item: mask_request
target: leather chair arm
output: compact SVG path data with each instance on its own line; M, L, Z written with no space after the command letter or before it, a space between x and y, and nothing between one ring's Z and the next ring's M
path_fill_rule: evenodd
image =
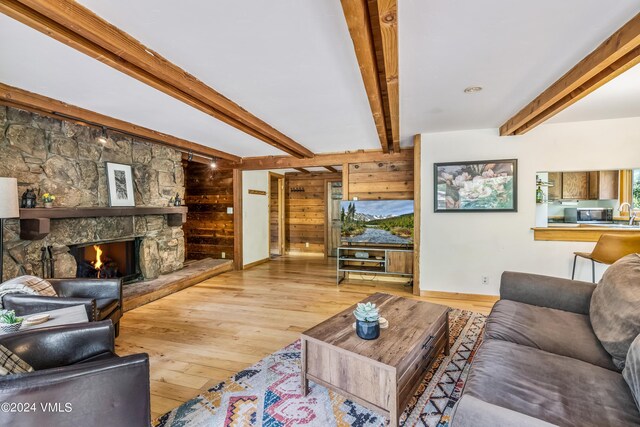
M126 426L141 426L148 427L150 423L150 393L148 356L143 354L127 356L23 374L0 377L0 402L33 405L33 411L11 412L0 411L0 425L61 427L80 425L97 427Z
M122 290L121 279L117 278L111 279L87 279L82 278L78 279L48 279L60 297L79 297L99 299L104 298L122 300Z
M0 344L6 347L28 363L36 370L48 369L55 367L70 365L97 355L115 351L114 328L110 320L98 322L85 323L27 330L0 336Z
M595 288L594 284L585 282L534 274L511 272L504 272L501 281L500 293L501 299L505 299L528 304L562 310L582 314L589 314L590 303L592 294Z
M18 316L22 316L74 306L83 305L87 313L88 321L96 321L96 304L95 299L89 298L69 298L42 296L36 295L14 294L9 294L4 296L2 300L4 308L10 310L14 310Z

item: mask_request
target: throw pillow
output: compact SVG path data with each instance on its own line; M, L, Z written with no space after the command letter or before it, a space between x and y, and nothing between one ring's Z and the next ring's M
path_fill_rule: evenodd
M593 293L590 306L590 319L594 332L605 349L612 357L613 363L622 371L631 343L640 333L640 254L630 254L617 261L608 268Z
M625 367L623 371L623 376L630 388L635 400L637 406L640 410L640 335L637 336L631 345L627 355Z
M35 370L31 366L16 355L10 350L0 344L0 376L6 376L6 375L22 373L32 372Z
M21 294L26 294L48 296L57 296L56 291L48 281L35 276L25 275L7 281L0 284L0 307L2 307L1 302L2 297L7 294L12 294L16 293Z

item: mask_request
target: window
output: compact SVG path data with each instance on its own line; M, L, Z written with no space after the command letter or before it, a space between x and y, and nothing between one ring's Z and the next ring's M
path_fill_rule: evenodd
M632 176L632 207L635 209L640 209L640 169L634 169Z

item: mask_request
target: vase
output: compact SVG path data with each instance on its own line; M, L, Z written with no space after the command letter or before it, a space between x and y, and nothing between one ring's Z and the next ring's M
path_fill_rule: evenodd
M356 320L356 332L359 337L365 340L370 340L377 339L380 334L380 326L379 321L362 321Z
M53 207L53 203L51 202L45 202L44 205L45 208L51 208Z

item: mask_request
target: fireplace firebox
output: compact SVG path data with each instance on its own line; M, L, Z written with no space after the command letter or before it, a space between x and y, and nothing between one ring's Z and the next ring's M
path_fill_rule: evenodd
M140 246L140 238L134 238L136 239L100 242L71 246L70 253L75 257L77 264L77 270L76 277L81 278L122 278L123 284L134 282L142 279L138 257Z

